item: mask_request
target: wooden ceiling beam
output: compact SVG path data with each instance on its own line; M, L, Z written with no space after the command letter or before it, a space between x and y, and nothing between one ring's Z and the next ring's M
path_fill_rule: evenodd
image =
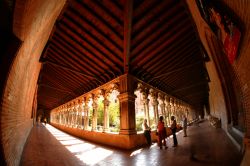
M122 64L122 62L116 61L116 58L110 54L109 55L109 56L95 45L87 41L89 40L85 39L82 39L80 34L75 31L71 30L74 29L69 27L67 29L66 26L62 24L61 24L57 26L61 27L59 29L60 35L64 35L65 34L64 38L67 39L68 42L73 43L74 46L79 50L85 54L81 56L87 55L92 57L89 58L91 59L95 59L96 62L97 60L99 65L100 64L101 66L110 67L108 68L114 67L112 68L117 70L115 71L119 71L119 64L123 65ZM87 52L89 53L86 53ZM93 56L94 55L96 56Z
M113 31L121 37L123 36L123 24L122 22L118 22L117 19L114 18L112 13L105 11L105 8L104 8L97 3L95 3L99 1L87 0L81 1L82 5L83 4L93 11L97 17L101 18L102 21L108 26L112 27ZM105 3L104 1L103 3Z
M65 12L65 17L62 21L62 22L68 22L76 25L80 29L86 33L92 38L95 40L96 40L106 47L109 47L115 54L120 56L120 59L122 59L122 55L123 45L121 45L117 42L113 40L114 39L101 31L98 30L96 26L92 25L89 21L79 15L79 11L73 10L68 10L66 14Z
M170 93L175 93L185 90L199 86L206 84L208 83L204 81L205 82L201 81L203 82L198 82L198 83L183 87L173 91Z
M148 81L150 82L155 79L163 77L166 77L167 75L175 73L189 68L194 67L194 65L196 65L204 62L201 61L196 62L185 66L183 66L183 67L172 70L160 75L154 77L150 80Z
M177 12L177 14L170 18L169 17L171 13L167 12L163 13L158 19L159 19L159 21L155 21L155 20L147 26L142 30L132 34L133 38L131 42L132 48L132 54L134 55L138 54L139 50L141 50L140 46L141 47L148 44L151 40L151 42L157 40L158 37L171 26L173 27L174 23L176 25L178 24L180 19L185 19L185 14L181 12L178 13L178 6L176 6L172 8L171 7L170 12Z
M73 22L68 19L64 19L58 26L63 30L68 29L70 29L70 33L72 33L80 43L87 43L97 50L99 50L104 55L111 61L114 61L111 63L119 64L116 66L122 66L123 64L121 57L122 52L118 49L110 49L108 45L105 45L105 42L102 41L95 37L90 35L89 32L85 31ZM90 47L89 45L88 47Z
M125 2L124 11L124 35L123 46L124 50L123 55L123 60L124 64L123 67L124 73L128 73L129 72L130 58L131 50L130 52L131 37L132 19L133 4L133 0L128 0Z
M93 80L85 77L84 78L86 79L80 80L78 79L78 82L76 81L77 79L73 78L72 77L72 76L76 76L80 77L81 75L74 74L73 75L71 71L68 71L61 68L56 68L54 67L51 69L55 74L51 76L53 77L57 77L55 76L60 75L63 73L64 74L60 77L58 78L60 79L59 82L64 84L64 85L66 84L69 89L73 89L74 90L80 87L79 85L82 84L88 80L88 81L92 81ZM90 89L94 88L100 84L101 83L97 84L95 81L91 82L93 83L85 84L84 89L86 91L90 90ZM96 85L93 85L94 84Z
M102 71L103 69L107 69L111 66L109 65L103 61L103 59L99 56L101 55L96 55L100 53L98 53L88 49L80 45L82 44L76 41L68 34L60 29L59 29L57 33L54 34L57 36L57 37L54 43L57 43L59 40L61 43L65 43L69 50L68 51L69 53L71 49L72 52L75 52L74 56L71 58L78 57L81 59L81 58L88 59L88 62L91 62L91 65L97 70ZM67 51L66 49L65 51Z
M193 39L190 38L190 35L187 35L185 36L179 40L170 44L169 46L164 49L166 50L164 50L152 59L149 59L145 61L141 65L142 67L146 69L151 70L150 68L151 68L155 65L151 65L154 64L158 67L161 62L169 63L169 61L171 61L175 59L174 55L179 51L183 50L178 48L184 48L190 45L191 44Z
M155 18L157 14L163 12L161 11L165 11L171 8L174 2L175 1L158 1L157 5L153 8L149 8L149 11L145 13L146 14L142 16L141 19L140 19L134 24L133 29L133 34L145 28L150 20L156 19Z
M73 50L75 49L67 45L67 43L58 37L54 38L59 40L56 40L58 41L52 43L51 46L51 51L56 54L52 55L52 56L56 55L57 59L61 59L62 58L66 60L66 63L64 64L68 64L72 69L78 68L76 69L85 69L86 71L86 73L94 73L95 75L99 73L101 70L101 68L93 62L84 56L81 57L83 58L80 58L81 52L77 51L79 50Z
M98 28L99 31L101 31L106 34L109 34L109 37L113 39L116 42L120 44L118 45L122 45L123 42L121 37L120 34L116 33L112 27L109 26L111 25L106 24L102 18L103 17L97 17L93 10L91 9L87 6L81 3L83 2L80 1L73 1L73 3L71 3L70 8L71 8L72 6L73 10L77 10L77 11L81 17L83 17L91 24L97 28Z
M45 84L38 84L39 86L48 88L53 89L60 92L71 94L73 92L65 90L55 87L50 86Z
M171 70L169 71L176 69L178 65L176 64L181 64L187 60L189 58L194 56L190 56L194 54L193 51L195 50L195 46L190 43L185 46L183 46L181 50L179 46L179 49L176 49L176 52L172 53L168 53L170 54L166 55L166 58L160 59L161 63L153 64L148 69L150 72L155 74L156 75L161 71L166 71ZM174 56L175 55L177 56Z
M143 50L138 56L134 57L133 58L131 63L134 65L139 63L143 63L143 61L147 61L146 60L151 58L151 57L156 55L160 50L164 50L168 45L176 40L180 39L182 35L187 35L190 31L191 26L186 26L182 23L177 26L183 27L184 26L186 27L184 28L183 28L178 31L176 30L178 29L171 30L170 32L163 34L159 40L153 42L153 44Z
M90 78L97 80L99 83L103 83L95 76L90 75L74 70L67 67L65 67L54 62L48 61L43 62L46 64L50 64L56 67L69 71L83 76L89 78Z

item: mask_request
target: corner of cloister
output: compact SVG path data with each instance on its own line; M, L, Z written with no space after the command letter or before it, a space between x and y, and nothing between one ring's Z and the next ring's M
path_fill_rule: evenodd
M38 0L34 1L26 0L15 0L13 15L12 30L6 48L2 53L6 57L0 64L5 63L5 68L1 72L1 87L0 130L1 134L0 138L1 164L6 165L19 165L26 141L32 128L46 117L47 121L55 127L80 138L123 149L131 149L141 146L146 143L141 126L142 120L146 118L152 130L152 140L157 141L156 128L159 116L163 116L166 126L170 127L170 117L174 114L180 127L183 114L187 116L189 124L201 117L209 119L213 127L221 127L230 138L243 156L241 166L250 165L250 79L249 75L250 67L250 1L241 1L221 0L237 14L242 23L243 30L239 56L235 62L230 66L223 61L223 54L216 36L202 18L194 0L186 0L187 5L191 13L198 34L209 60L204 63L209 75L209 100L207 104L198 108L194 108L186 102L156 88L129 74L122 75L103 85L86 93L51 110L37 110L37 85L39 81L39 75L42 65L39 61L41 55L52 31L55 23L65 5L70 2L63 0ZM236 140L231 133L235 131L239 133Z

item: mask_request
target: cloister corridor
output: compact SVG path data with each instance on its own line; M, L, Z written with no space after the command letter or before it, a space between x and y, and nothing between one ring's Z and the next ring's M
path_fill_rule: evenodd
M31 132L24 150L21 162L21 166L43 166L47 165L60 166L93 165L108 166L123 166L127 165L136 166L183 166L183 164L190 166L235 166L240 164L241 157L236 148L228 137L223 131L222 129L216 129L207 123L209 121L203 121L198 126L195 124L188 127L188 137L183 137L183 131L178 132L177 136L179 143L178 147L172 147L172 137L167 139L168 150L162 149L161 151L155 142L150 148L145 146L131 150L122 150L92 143L69 135L55 128L48 124L47 125L41 124L34 127Z

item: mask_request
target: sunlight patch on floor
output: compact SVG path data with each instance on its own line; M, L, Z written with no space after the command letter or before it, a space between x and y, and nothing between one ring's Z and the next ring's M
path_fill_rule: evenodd
M98 147L90 143L88 143L80 139L78 139L63 132L57 129L50 125L47 125L45 126L52 135L74 155L85 164L91 164L89 165L95 164L103 160L107 157L114 153L112 151L104 148Z
M142 149L143 148L136 150L131 153L130 156L131 157L141 153Z

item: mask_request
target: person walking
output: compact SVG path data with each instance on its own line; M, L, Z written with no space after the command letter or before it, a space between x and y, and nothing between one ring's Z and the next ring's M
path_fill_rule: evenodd
M152 142L151 141L151 129L148 125L147 123L147 119L144 119L144 121L142 125L143 131L144 131L144 135L146 139L149 146L151 146Z
M164 126L163 117L164 116L160 116L159 121L157 126L158 134L158 144L161 150L162 148L162 140L163 142L163 147L164 145L166 150L167 149L166 142L165 137L166 139L166 130Z
M183 123L182 121L183 124L182 125L184 134L183 137L187 137L187 118L184 114L183 119Z
M171 121L172 121L171 125L171 129L173 137L173 143L174 143L173 147L177 147L178 143L176 135L177 126L176 121L174 116L171 116Z

